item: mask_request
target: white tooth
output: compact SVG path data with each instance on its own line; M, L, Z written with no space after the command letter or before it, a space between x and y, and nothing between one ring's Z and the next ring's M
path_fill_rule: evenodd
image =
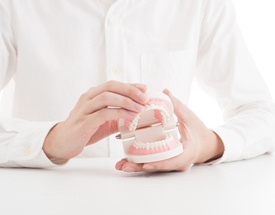
M145 105L145 109L146 111L150 109L151 109L149 105Z
M158 142L157 146L160 147L162 146L161 141L158 141Z
M156 141L158 142L155 142L155 147L157 147L155 148L160 147L160 141Z
M134 131L136 129L138 122L138 121L140 118L139 114L138 116L135 117L132 121L129 126L129 130L132 131Z
M163 124L166 124L170 117L169 116L168 112L164 109L163 109L161 113L162 115L162 120Z
M172 142L173 140L173 138L171 134L168 135L170 136L168 136L166 141L167 141L168 144Z
M145 148L147 149L147 147L150 148L150 142L146 142L148 143L144 143Z

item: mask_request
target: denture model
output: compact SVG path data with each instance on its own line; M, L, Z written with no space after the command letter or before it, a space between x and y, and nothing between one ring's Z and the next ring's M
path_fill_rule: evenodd
M137 115L134 119L119 119L118 124L120 134L116 137L122 140L126 159L131 162L138 163L145 163L163 160L179 155L183 152L182 144L179 142L177 130L177 124L175 119L173 106L169 97L165 94L148 91L147 93L150 99L145 106L145 110Z

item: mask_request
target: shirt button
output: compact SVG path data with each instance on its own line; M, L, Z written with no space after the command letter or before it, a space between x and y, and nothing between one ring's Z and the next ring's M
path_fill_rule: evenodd
M119 26L120 22L119 18L115 16L110 19L110 24L115 27L118 26Z
M113 67L112 70L112 74L114 75L118 75L119 73L119 71L117 67Z
M24 156L29 156L31 153L31 148L28 146L24 148L23 151Z

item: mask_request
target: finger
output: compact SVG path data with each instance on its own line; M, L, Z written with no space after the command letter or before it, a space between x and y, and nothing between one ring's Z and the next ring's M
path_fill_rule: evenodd
M135 87L139 89L140 90L145 93L148 89L147 85L139 83L132 83L134 84L130 84L130 85Z
M123 165L128 161L124 158L125 159L122 159L116 163L115 168L118 170L122 170Z
M159 172L180 171L185 171L189 169L193 164L193 159L189 158L189 156L183 153L175 157L161 161L154 162L142 164L132 163L134 162L129 162L125 159L123 159L116 164L116 169L119 170L127 172Z
M84 114L90 114L99 110L103 108L105 108L109 106L122 108L128 110L135 112L140 112L144 110L144 105L142 105L134 101L127 97L117 94L109 92L105 92L99 95L98 95L92 99L87 102L81 107Z
M137 114L138 113L133 112L118 108L111 109L109 108L104 108L94 113L87 116L85 121L84 122L83 129L84 131L89 133L89 130L96 128L96 129L103 124L108 121L117 120L120 118L126 119L130 119L134 118Z
M118 132L118 125L116 120L111 120L113 121L108 121L102 124L99 128L93 135L90 139L87 145L90 145L97 142L102 139L117 132Z
M179 155L175 157L161 161L154 162L150 163L147 163L142 166L142 171L147 172L159 172L178 171L185 171L189 169L192 165L193 164L193 160L188 158L188 156L182 153L182 154Z
M142 172L142 168L143 164L139 164L127 161L126 159L123 159L119 162L118 162L116 166L118 170L120 170L126 172Z
M169 96L171 100L174 107L174 112L177 117L178 117L178 121L179 123L184 125L185 124L188 128L197 126L195 125L198 119L196 115L185 105L178 99L167 89L166 89L162 92Z
M141 84L129 84L116 81L110 81L96 87L91 88L85 93L84 98L85 96L86 100L89 100L100 94L104 92L110 92L124 96L128 97L137 102L144 104L149 100L148 96L145 94L146 88L146 86Z

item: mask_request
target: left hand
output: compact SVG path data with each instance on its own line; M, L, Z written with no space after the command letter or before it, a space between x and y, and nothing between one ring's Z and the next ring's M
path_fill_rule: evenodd
M178 128L181 136L180 141L183 145L183 153L175 157L166 160L142 164L138 164L129 162L125 159L123 159L116 164L116 169L121 170L127 172L156 172L179 171L185 171L189 169L193 164L203 163L207 161L216 159L222 156L224 150L224 146L221 140L218 135L211 130L207 128L204 124L187 106L183 104L180 100L173 96L169 90L165 89L163 92L169 96L171 100L174 107L174 112L178 119L179 126Z

